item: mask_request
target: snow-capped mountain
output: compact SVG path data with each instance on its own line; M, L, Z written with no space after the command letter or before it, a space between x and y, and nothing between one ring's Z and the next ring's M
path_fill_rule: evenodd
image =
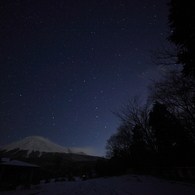
M0 156L3 157L16 159L21 160L19 159L30 158L40 158L49 159L54 158L58 156L60 156L64 159L70 159L70 158L75 161L95 161L100 158L100 157L88 155L79 148L69 148L63 147L54 143L53 143L47 139L44 138L39 136L31 136L4 146L0 149Z
M11 144L6 145L0 149L2 150L6 150L6 152L17 149L22 150L26 150L28 151L28 155L34 151L35 152L37 151L42 152L67 153L68 151L68 149L59 145L55 144L44 138L39 136L30 136L16 142L11 143Z

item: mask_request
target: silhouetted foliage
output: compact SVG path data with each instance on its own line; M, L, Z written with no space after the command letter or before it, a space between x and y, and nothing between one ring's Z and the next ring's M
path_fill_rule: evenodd
M154 140L151 130L149 126L149 118L150 104L142 102L140 96L136 96L132 98L128 97L123 103L123 107L119 110L113 113L120 118L121 122L121 126L118 128L116 133L110 137L110 138L107 142L106 148L107 150L107 157L111 159L112 165L115 164L121 172L126 170L132 167L150 166L153 160L151 154L153 154L155 150Z
M171 113L169 112L164 104L159 104L161 103L156 102L153 107L153 108L150 113L150 121L149 121L155 140L157 151L157 156L158 164L162 166L174 166L178 165L179 166L183 165L184 166L186 162L185 153L186 152L188 152L187 148L188 142L188 140L184 131L184 129L182 125L178 119ZM182 156L183 159L179 158Z
M195 7L195 2L193 1L187 0L171 0L168 4L170 13L168 17L169 26L171 30L171 34L168 38L168 40L172 43L176 45L177 49L178 64L183 64L183 71L186 75L195 77L195 54L194 56L195 50L195 11L194 13Z
M186 125L183 116L185 112L185 109L177 108L179 106L184 105L183 99L177 96L177 91L175 86L169 86L172 93L168 94L162 94L166 92L166 88L161 91L162 99L159 97L160 102L158 102L158 96L153 96L153 104L145 103L147 104L133 104L140 102L137 97L131 98L126 101L126 107L122 107L117 113L117 116L121 119L121 124L117 130L117 132L108 139L106 147L107 151L107 156L110 168L116 174L121 174L133 167L137 170L138 167L166 167L194 165L195 161L191 159L195 150L195 144L192 135L192 126L190 131ZM185 107L189 102L184 98L187 102L185 102ZM159 84L159 86L163 87L163 83ZM154 92L158 93L158 87ZM166 104L162 103L164 99ZM179 90L182 95L181 91Z
M137 96L131 97L127 96L127 97L123 103L122 108L117 111L113 113L119 118L123 125L125 125L131 129L131 132L134 127L139 126L139 129L141 129L143 136L144 141L147 143L150 150L154 150L154 147L151 132L148 123L149 115L151 104L149 101L145 102L142 100L140 95L135 95Z
M133 134L132 138L131 151L131 156L132 166L136 167L145 166L149 164L148 161L152 159L148 159L150 150L146 141L145 141L143 132L139 125L137 125L133 128L132 132Z
M117 130L117 133L116 133L110 137L110 138L107 142L107 147L106 145L107 153L107 158L109 158L113 160L111 161L117 163L118 165L117 172L119 172L127 168L128 168L130 162L131 144L132 134L131 129L129 126L125 125L124 126L120 126ZM116 172L116 167L115 170Z
M107 147L107 151L108 149L107 157L111 157L114 156L120 158L125 154L127 156L128 156L130 152L131 138L132 137L131 133L131 129L126 126L121 126L117 129L117 133L111 136L107 143L106 149Z
M194 142L195 140L195 88L195 84L193 78L188 77L184 77L180 72L176 71L170 71L164 75L164 77L162 80L154 82L153 83L149 88L150 95L149 97L151 101L157 101L160 103L164 104L168 110L178 118L185 128L185 131L187 131L190 139Z
M187 166L195 166L194 155L195 151L195 66L195 16L194 12L195 8L195 2L191 1L177 0L171 0L168 5L170 10L169 19L169 26L172 32L168 38L169 42L176 46L175 51L171 52L164 47L162 52L157 51L153 53L157 58L157 64L165 65L169 65L171 59L176 64L183 64L183 72L175 70L165 72L164 76L161 80L153 82L149 89L149 95L147 103L142 102L139 96L133 98L127 97L120 109L113 113L120 119L121 123L115 134L111 136L107 143L106 149L110 167L115 167L119 173L129 169L140 170L144 167L164 167Z
M159 46L154 50L151 51L153 63L157 65L178 65L178 67L183 66L182 71L183 75L189 77L195 78L195 54L194 56L195 50L195 16L194 12L195 8L195 1L186 0L188 1L180 0L172 0L167 4L169 7L168 24L170 28L170 32L171 32L167 38L168 43L161 42Z

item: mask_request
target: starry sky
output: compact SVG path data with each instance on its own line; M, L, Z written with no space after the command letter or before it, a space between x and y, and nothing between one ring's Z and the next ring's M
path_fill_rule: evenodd
M0 77L1 81L0 90L1 97L0 106L0 146L34 135L42 136L62 146L69 147L77 147L94 155L105 156L106 142L119 126L119 121L111 111L120 108L122 102L127 93L131 96L141 93L143 97L147 97L147 86L152 78L157 75L158 67L151 62L150 49L156 49L160 41L164 41L168 35L169 31L167 23L168 9L166 4L169 0L63 0L8 0L0 2Z

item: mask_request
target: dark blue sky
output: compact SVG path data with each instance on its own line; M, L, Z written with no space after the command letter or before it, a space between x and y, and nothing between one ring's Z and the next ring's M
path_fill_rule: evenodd
M132 96L140 92L146 98L149 79L157 75L158 67L151 63L149 50L154 49L159 45L159 40L164 41L169 31L167 23L168 8L166 4L169 0L63 0L8 0L0 3L0 37L1 49L0 53L1 97L0 142L0 146L7 144L32 135L42 136L62 146L72 147L91 148L95 155L105 155L106 140L115 132L120 123L110 110L120 108L122 101L128 92Z

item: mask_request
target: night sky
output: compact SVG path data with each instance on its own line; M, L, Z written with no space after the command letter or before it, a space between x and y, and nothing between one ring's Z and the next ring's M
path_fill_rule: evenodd
M1 85L0 92L1 96L0 107L0 146L34 135L42 136L62 146L83 148L84 151L94 155L105 155L106 142L116 130L120 122L111 111L120 107L127 94L131 95L142 94L145 98L147 94L147 87L151 78L156 77L159 68L151 62L149 50L156 49L160 41L164 41L168 35L169 31L167 23L168 9L166 5L168 0L53 0L5 0L0 2L0 73Z

